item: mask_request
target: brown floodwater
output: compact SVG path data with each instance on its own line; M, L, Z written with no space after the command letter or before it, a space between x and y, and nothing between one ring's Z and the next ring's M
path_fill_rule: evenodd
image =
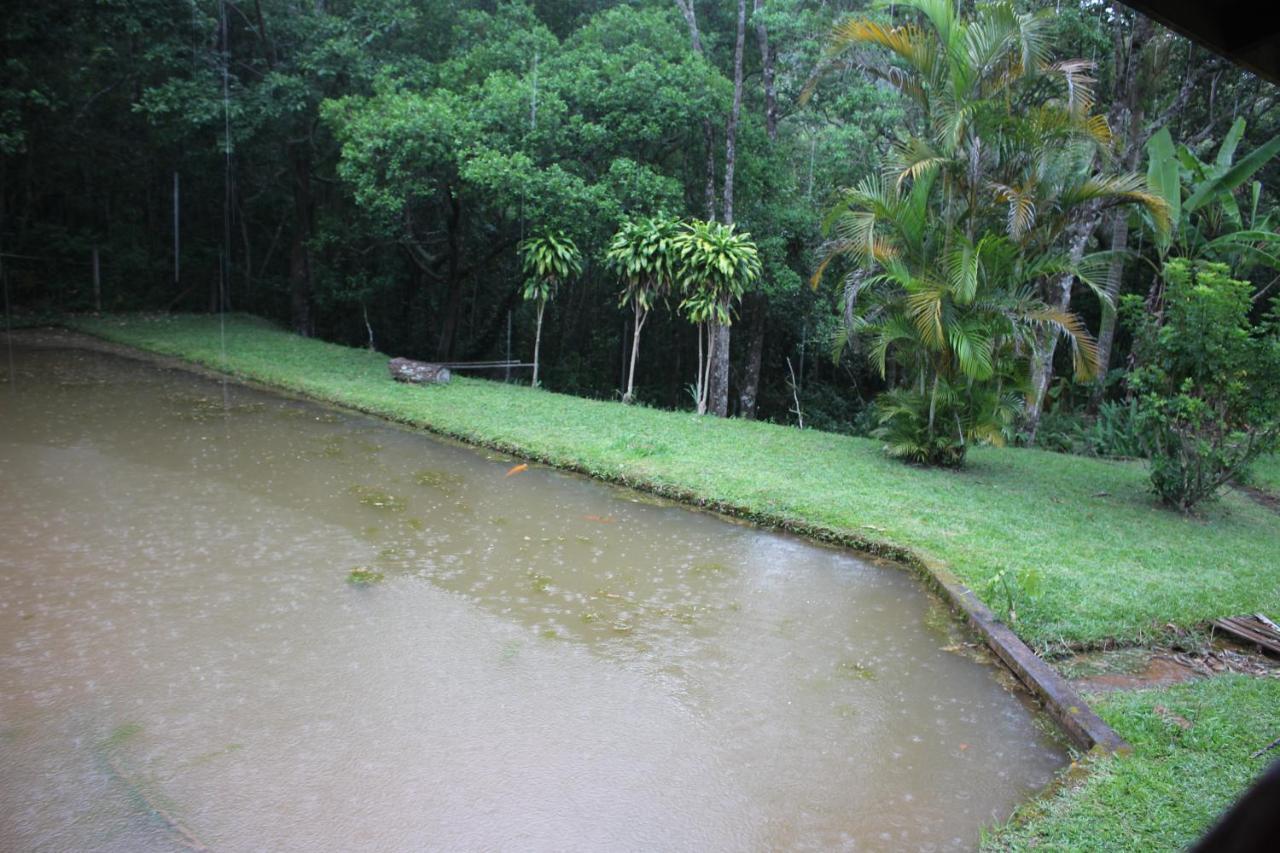
M537 466L507 477L514 461L368 418L106 354L18 346L0 388L0 850L556 850L963 849L1046 783L1065 760L1062 746L989 664L955 652L955 626L908 571Z

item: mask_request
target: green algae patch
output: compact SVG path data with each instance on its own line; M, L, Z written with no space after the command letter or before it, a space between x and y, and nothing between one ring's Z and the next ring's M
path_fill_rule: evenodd
M356 567L349 571L346 578L347 583L352 586L359 587L366 587L378 584L385 580L385 574L368 567Z
M433 469L422 469L415 474L413 480L419 486L437 491L447 496L453 496L459 493L466 482L466 478L456 473Z
M873 680L877 678L875 671L861 662L846 658L838 662L835 669L837 677L847 680Z
M694 564L689 570L691 575L698 576L723 576L732 574L734 570L728 565L724 563L715 561L710 561Z
M355 496L362 505L375 509L392 512L401 512L405 510L407 504L403 499L376 487L360 484L349 487L349 493Z

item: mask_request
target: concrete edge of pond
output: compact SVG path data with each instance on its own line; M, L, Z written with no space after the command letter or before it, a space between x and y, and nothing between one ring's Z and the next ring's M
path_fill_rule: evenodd
M964 614L971 626L982 635L988 645L1005 664L1044 704L1047 711L1075 744L1085 751L1106 754L1129 754L1133 748L1088 706L1081 695L1050 665L1037 655L966 586L948 570L940 567L922 566L957 611Z
M706 509L766 527L898 562L915 570L944 597L949 607L980 635L988 647L1041 704L1075 747L1094 754L1129 754L1132 747L1089 707L1081 695L1049 664L1040 657L989 609L978 597L949 570L905 547L779 515L761 514L733 504L706 497L679 487L586 470L560 460L530 454L527 449L501 442L482 442L419 422L407 422L411 426L472 446L480 446L666 498L697 508ZM13 335L23 342L38 346L79 348L99 351L241 384L274 393L280 393L397 422L379 412L311 396L292 389L277 387L176 356L153 352L106 340L78 330L44 329L14 330ZM41 333L53 336L42 340Z

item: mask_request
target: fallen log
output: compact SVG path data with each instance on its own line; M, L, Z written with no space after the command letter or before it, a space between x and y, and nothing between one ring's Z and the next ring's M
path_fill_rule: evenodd
M419 384L447 384L451 378L451 371L443 365L412 360L404 358L394 358L389 362L388 367L391 377L398 381Z

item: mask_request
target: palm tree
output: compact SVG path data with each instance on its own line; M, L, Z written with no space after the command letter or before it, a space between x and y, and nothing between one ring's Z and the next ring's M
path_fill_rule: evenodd
M715 326L731 326L733 303L740 299L746 287L758 279L762 268L757 249L747 233L737 234L733 225L695 220L686 224L674 237L678 265L677 279L684 296L680 307L690 321L698 325L698 370L695 386L697 414L706 414L711 366L715 355Z
M879 398L880 434L890 454L923 464L954 466L963 463L969 445L981 441L1002 444L1018 410L1018 393L1026 384L1026 356L1038 332L1047 329L1065 336L1072 342L1078 376L1089 376L1094 367L1094 347L1078 317L1046 303L1037 293L1037 280L1062 270L1068 262L1062 255L1033 255L1006 234L986 233L974 244L962 233L942 227L935 212L938 182L933 171L925 171L905 193L899 185L873 176L845 195L832 224L834 233L814 282L835 257L848 257L854 263L845 283L846 314L853 340L867 343L870 358L884 378L893 363L903 384Z
M918 450L899 453L920 461L958 465L970 440L997 436L991 425L1011 422L1010 392L1021 387L1036 412L1043 397L1039 366L1052 363L1052 352L1060 335L1072 342L1077 376L1093 371L1094 350L1080 320L1068 311L1071 286L1078 276L1088 284L1101 259L1083 252L1093 228L1081 224L1084 211L1095 215L1104 204L1141 203L1160 219L1165 208L1138 177L1096 173L1097 154L1111 141L1104 119L1093 115L1088 62L1050 62L1044 40L1044 15L1018 13L1011 3L986 3L965 19L951 0L907 0L895 6L916 10L919 19L896 27L860 19L838 25L832 37L835 53L870 46L889 51L891 62L867 69L905 94L917 108L921 131L897 145L885 162L885 174L848 192L826 217L833 234L814 279L815 285L830 261L843 256L854 263L845 286L855 331L866 331L882 345L881 362L891 348L910 379L917 419L904 418L906 398L886 400L886 428L918 428ZM853 307L866 288L879 294L861 312ZM999 391L993 398L982 385L994 382ZM1033 382L1025 381L1029 359L1036 375Z
M679 223L660 217L626 221L612 239L606 252L606 260L622 279L624 286L620 299L620 307L631 306L634 314L632 345L626 389L622 399L626 403L633 403L635 372L642 330L649 313L659 299L664 299L671 289L675 278L675 239L679 231Z
M524 300L536 302L536 329L532 387L538 387L540 344L545 306L555 295L560 285L581 272L581 254L573 241L562 232L554 231L531 237L521 242L518 248L527 277L522 293Z

